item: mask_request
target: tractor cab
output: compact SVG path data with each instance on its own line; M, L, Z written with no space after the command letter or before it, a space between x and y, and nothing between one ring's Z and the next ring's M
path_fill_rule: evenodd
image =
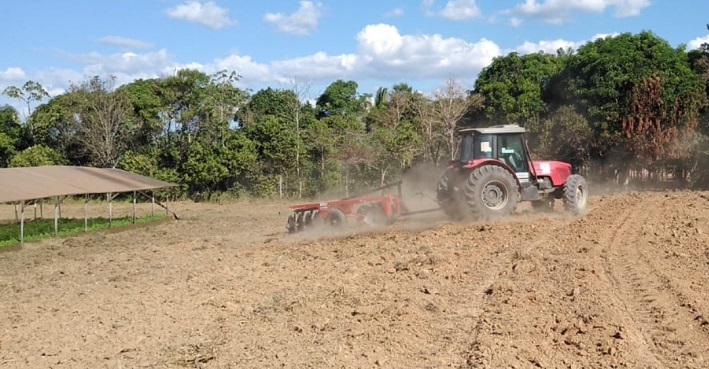
M530 167L531 163L525 141L524 128L514 125L507 125L484 128L464 129L459 132L461 140L456 164L461 166L476 165L485 160L497 160L503 163L513 172L521 183L527 183L530 179Z

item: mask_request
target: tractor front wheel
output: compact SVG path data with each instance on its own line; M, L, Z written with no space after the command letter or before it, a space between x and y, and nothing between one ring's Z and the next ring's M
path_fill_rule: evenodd
M563 188L563 198L564 208L571 213L575 215L581 215L586 212L588 199L588 193L587 184L585 178L579 175L575 174L568 177Z
M510 172L501 166L493 165L484 165L473 170L469 175L465 188L465 193L468 205L473 216L477 219L489 219L507 216L514 212L519 201L520 197L516 180Z

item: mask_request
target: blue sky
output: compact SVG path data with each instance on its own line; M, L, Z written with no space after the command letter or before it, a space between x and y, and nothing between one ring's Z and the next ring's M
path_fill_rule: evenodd
M302 88L309 87L309 98L317 98L327 85L340 78L359 82L361 93L373 93L377 87L406 82L421 91L432 92L448 79L455 79L465 88L472 88L477 75L493 58L513 51L527 53L542 50L552 53L560 47L577 47L594 38L621 33L650 30L674 46L685 44L690 50L709 40L709 2L702 0L359 0L298 1L294 0L24 0L6 2L0 15L2 54L0 58L0 90L9 85L21 86L27 79L39 82L54 96L61 93L72 83L80 83L95 75L117 77L119 83L168 75L180 68L195 68L210 74L222 69L233 70L242 76L239 87L257 90L265 87L288 88L295 82ZM0 104L11 102L2 96Z

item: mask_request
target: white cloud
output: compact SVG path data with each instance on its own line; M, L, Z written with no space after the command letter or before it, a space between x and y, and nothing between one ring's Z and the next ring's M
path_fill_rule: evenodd
M485 39L473 41L439 35L402 34L395 26L388 24L374 24L363 27L355 38L352 52L336 55L320 52L289 59L266 62L259 62L250 56L234 53L212 60L190 60L178 61L166 50L147 52L129 52L108 54L94 53L67 55L68 59L78 66L74 69L47 70L36 73L27 73L19 68L8 68L0 73L0 86L4 83L16 84L31 79L40 83L54 96L62 93L72 84L78 84L95 75L103 77L114 75L119 85L141 78L158 78L173 74L180 69L196 69L208 74L223 70L233 70L242 77L237 86L257 90L266 86L287 85L294 78L307 80L317 86L326 85L337 79L352 79L363 85L370 83L392 84L402 81L414 84L445 80L449 78L470 81L496 57L508 52L532 53L540 51L555 53L558 48L576 48L585 43L560 39L525 43L507 50L502 50L495 42ZM606 36L597 34L593 39Z
M526 42L516 48L516 52L517 51L523 54L529 54L539 52L541 51L546 53L555 54L557 50L561 49L565 50L569 48L576 49L584 43L580 43L559 39L558 40L546 41L541 41L534 43L530 42Z
M139 75L144 71L153 71L166 68L174 64L170 56L164 48L158 51L141 54L130 52L112 54L106 55L98 53L92 53L76 55L72 56L72 59L84 65L83 73L89 75ZM149 73L151 76L155 73Z
M709 43L709 35L704 36L696 38L688 42L687 47L688 50L692 50L697 49L703 44L705 43Z
M440 15L445 18L453 20L464 20L476 18L481 16L481 13L474 0L450 0L440 12Z
M357 57L364 75L380 78L391 76L406 78L416 76L422 79L427 78L438 78L450 75L473 76L483 67L489 64L493 57L500 55L500 47L493 42L485 39L472 43L456 38L445 38L439 35L401 35L394 26L385 24L367 25L357 36L358 52Z
M452 20L466 20L481 17L481 13L480 10L476 4L475 0L449 0L442 9L434 10L435 0L423 0L421 4L422 9L425 15L430 16L438 16Z
M404 10L401 8L395 8L385 13L385 17L400 17L404 15Z
M249 56L236 55L232 54L224 58L217 59L205 68L209 72L215 72L221 70L228 70L233 71L250 81L266 82L270 82L271 74L269 67L266 65L257 63ZM206 70L203 66L202 70Z
M143 50L152 48L152 44L142 41L124 37L118 36L114 36L111 35L102 37L97 40L101 43L126 49L138 49Z
M630 17L639 15L642 10L650 6L650 0L590 0L578 1L556 0L526 0L522 3L503 13L519 17L533 17L542 19L546 22L552 24L559 24L571 21L573 12L601 13L610 7L614 9L614 16L619 17Z
M517 28L522 25L523 21L519 18L515 17L511 17L508 21L510 26L514 28Z
M594 41L600 38L613 37L618 35L618 33L611 34L596 34L588 40L576 41L572 41L560 39L554 40L543 40L536 42L525 42L515 48L515 51L524 54L528 54L540 52L540 51L545 53L554 54L560 49L566 50L570 48L576 50L590 41Z
M15 83L22 80L26 78L26 73L22 68L16 67L9 67L4 71L0 71L0 83L2 85Z
M288 15L281 13L267 13L264 17L264 21L273 25L281 32L297 35L308 35L317 27L319 18L322 16L322 4L309 1L300 1L298 10Z
M199 0L188 0L183 3L173 8L165 10L168 17L206 26L215 29L220 29L237 23L228 17L229 10L218 6L212 1L203 2Z

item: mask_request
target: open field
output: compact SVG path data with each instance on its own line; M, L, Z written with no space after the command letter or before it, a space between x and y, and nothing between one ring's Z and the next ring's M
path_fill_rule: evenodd
M537 368L709 368L709 193L679 191L617 194L591 198L590 214L578 220L559 213L535 214L522 205L514 217L499 223L450 224L436 214L400 223L381 231L321 237L285 234L286 204L251 203L217 204L170 203L183 220L27 244L18 250L0 252L0 368L12 368ZM65 204L62 214L83 216L81 204ZM12 207L0 207L0 217L13 218ZM116 216L121 216L130 205L116 205Z

